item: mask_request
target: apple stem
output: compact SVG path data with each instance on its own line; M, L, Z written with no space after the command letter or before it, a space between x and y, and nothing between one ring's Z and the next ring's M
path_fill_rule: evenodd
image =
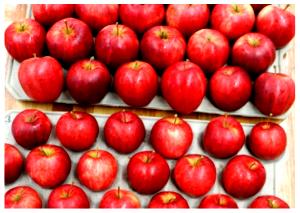
M120 186L118 186L117 189L117 198L120 199L121 198L120 193Z
M119 23L117 21L116 23L117 35L119 35Z
M66 20L63 22L65 23L66 31L67 34L71 34L69 33L71 32L69 26L68 28L68 24Z
M35 53L33 53L33 57L36 58L37 56L37 54Z
M176 124L178 116L176 113L174 116L174 124Z
M126 115L126 111L124 108L122 111L122 121L125 123L127 123Z
M290 6L290 4L286 4L286 5L283 10L287 10Z

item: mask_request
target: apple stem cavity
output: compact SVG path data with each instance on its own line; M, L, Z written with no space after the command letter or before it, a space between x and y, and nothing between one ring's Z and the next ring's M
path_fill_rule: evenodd
M254 161L250 163L249 166L250 170L254 170L258 168L258 163L255 161Z
M271 199L267 199L268 203L268 206L271 208L278 208L279 206L275 200Z
M79 114L72 110L71 112L70 110L70 114L73 119L77 120L81 118L81 116Z
M239 8L237 4L235 4L234 3L233 8L236 13L239 13L240 12Z
M67 21L65 19L64 24L65 22L66 31L65 31L67 35L70 35L72 32L68 25Z
M29 116L25 117L25 122L28 123L35 123L33 122L37 121L38 117L35 112L34 114L33 114Z
M52 150L46 148L46 149L42 147L41 146L40 150L44 156L48 157L52 156L53 152Z
M126 109L122 110L122 121L123 123L127 123L128 121L126 115L126 111L124 110Z
M221 206L225 206L226 204L226 200L224 198L220 197L218 199L218 204Z
M159 34L159 37L162 39L168 39L168 35L167 32L166 32L163 30L161 30Z

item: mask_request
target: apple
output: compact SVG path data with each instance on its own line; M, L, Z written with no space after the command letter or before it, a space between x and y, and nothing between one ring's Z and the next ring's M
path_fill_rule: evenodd
M65 181L68 176L70 172L71 166L71 161L69 156L67 152L62 148L58 146L51 144L46 144L48 145L43 145L35 148L28 153L26 160L26 171L29 176L33 181L39 185L44 188L53 188L59 185Z
M165 99L172 108L176 111L183 114L189 114L196 110L202 101L205 95L206 89L207 81L203 72L200 67L193 63L188 61L182 61L174 64L168 67L164 72L161 79L161 86L162 94Z
M165 14L164 5L162 4L120 4L120 10L119 12L122 23L127 26L134 30L136 33L141 34L148 30L149 29L155 26L161 25L164 19Z
M139 47L139 42L135 32L125 25L121 25L117 23L118 24L109 25L103 28L98 34L96 38L95 43L96 58L104 63L113 69L117 68L122 64L129 62L136 59L138 55Z
M99 131L98 123L94 117L88 113L84 112L76 111L72 111L66 113L61 116L57 122L56 127L56 135L61 144L65 147L73 151L83 151L90 148L96 141Z
M188 202L185 200L183 196L176 192L170 191L163 191L154 195L151 199L148 205L148 208L189 208Z
M5 184L9 184L12 183L18 179L22 172L23 168L23 157L19 150L13 145L5 143Z
M171 159L176 159L182 157L188 150L192 143L193 139L193 134L192 130L190 126L187 122L180 118L176 115L173 117L165 117L157 121L153 126L151 130L150 137L150 141L155 151L162 155L163 157Z
M146 132L145 127L142 120L135 113L128 111L121 111L113 114L108 118L105 124L104 129L104 136L106 144L111 147L118 152L123 154L127 154L132 152L136 150L140 146L143 141L145 137Z
M271 122L258 122L252 129L249 136L248 145L251 152L253 154L257 157L262 159L265 160L274 160L282 155L282 154L285 150L287 142L287 139L286 134L283 128L279 125L275 123Z
M205 196L201 201L198 207L199 208L238 208L238 206L234 199L229 196L225 194L212 194Z
M113 155L108 152L104 150L100 150L90 150L86 152L81 156L79 160L76 168L76 172L77 176L82 184L88 188L93 191L102 191L109 188L113 183L116 178L118 170L118 165L117 161Z
M89 208L90 206L89 200L85 192L79 187L75 185L71 184L65 184L60 186L59 186L53 190L51 192L48 198L47 208Z
M17 21L11 24L6 28L4 37L5 41L5 46L9 54L15 59L20 62L26 59L33 57L35 55L40 57L43 53L45 42L46 33L43 27L39 23L34 20L30 19L24 19L26 20Z
M46 40L48 48L50 55L58 59L67 64L71 64L81 59L87 58L90 54L93 48L94 43L91 31L88 26L82 21L78 19L72 18L65 18L53 24L49 30L46 35Z
M45 26L50 26L56 22L62 19L66 18L71 17L74 11L74 5L72 4L32 4L32 13L36 21L40 23Z
M5 193L5 208L42 208L42 201L40 195L32 188L28 186L18 186L13 188L12 188Z
M289 206L286 202L279 198L275 196L271 195L263 195L255 198L250 204L248 208L283 208L289 208Z
M216 30L210 29L203 29L194 33L189 39L187 47L187 54L189 59L193 62L200 66L208 75L225 65L227 61L229 56L230 48L229 43L226 37L221 33Z
M232 51L232 61L234 65L237 65L242 67L250 73L256 75L266 71L270 65L274 62L276 54L275 52L276 50L274 45L270 39L264 35L260 33L247 33L237 39L233 46Z
M260 75L256 80L254 86L254 104L260 112L264 114L269 116L273 116L280 115L284 113L293 105L295 98L295 84L293 80L288 75L281 73L271 73L267 72Z
M120 189L120 187L117 188L119 189L112 189L106 192L105 193L102 198L99 204L99 208L141 208L141 205L139 200L137 196L132 192L124 189Z
M221 116L214 118L209 122L204 131L202 145L205 151L209 153L212 156L216 158L228 158L236 155L243 146L245 141L245 134L243 128L239 122L233 117L225 115L226 116Z
M246 104L249 100L251 96L252 92L252 83L251 79L249 75L245 70L240 67L236 66L225 66L218 69L212 76L209 81L209 93L213 104L220 109L226 111L234 111L239 109Z
M214 184L216 180L216 168L212 160L211 160L206 156L198 154L188 154L179 159L176 163L173 173L173 178L175 182L177 187L183 192L188 195L192 197L199 197L205 194L210 191Z
M209 7L205 4L170 4L167 9L166 14L166 19L167 25L177 28L186 38L190 37L192 34L198 30L205 28L208 23L209 19L210 13Z
M269 37L272 41L277 49L284 47L286 45L294 38L295 34L295 15L288 11L287 10L288 6L284 9L283 9L274 5L271 5L264 7L260 12L257 17L256 25L257 31Z
M64 78L63 71L62 67L57 60L50 56L40 57L35 57L25 60L20 64L18 72L18 78L21 85L23 89L27 96L38 102L45 103L54 102L60 95L63 89L64 82Z
M252 7L256 15L257 14L262 10L262 9L268 5L270 4L251 4Z
M152 194L157 192L165 186L168 181L170 173L170 170L166 160L157 153L153 151L142 151L135 154L131 157L127 166L127 179L130 186L136 191L141 194Z
M122 100L127 104L134 107L142 107L148 105L152 100L157 93L159 85L159 80L157 75L155 71L151 65L145 62L141 61L134 61L132 62L126 63L120 66L117 70L114 76L114 86L115 90Z
M160 71L164 70L164 69L173 64L184 59L186 44L184 39L181 33L175 28L168 26L155 26L146 31L143 36L141 42L141 51L143 59L150 64Z
M117 4L76 4L75 7L75 12L79 19L85 22L93 31L97 32L106 26L117 22L118 18L119 5Z
M250 156L246 155L237 155L231 159L226 165L223 171L222 176L222 180L223 186L226 192L232 196L239 199L245 199L250 197L254 195L259 192L262 188L265 182L266 178L266 172L263 164L256 159Z
M27 109L18 113L14 119L11 126L11 130L14 138L19 145L26 149L32 149L38 146L45 144L48 140L51 133L52 127L51 121L49 119L46 114L41 111L34 109Z

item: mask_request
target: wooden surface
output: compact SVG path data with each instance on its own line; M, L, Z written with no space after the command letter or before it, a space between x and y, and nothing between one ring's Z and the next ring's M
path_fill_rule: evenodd
M294 109L293 108L288 118L281 123L281 124L286 130L288 142L286 152L288 152L288 158L286 162L278 172L279 173L282 184L276 186L275 193L288 202L291 207L295 207L295 145L294 147L295 139L294 127L295 123ZM35 108L46 111L61 111L82 110L90 113L105 114L110 114L125 108L93 106L87 107L81 107L77 105L57 104L42 104L15 100L6 89L5 94L5 109L8 110L16 109ZM27 5L5 5L5 27L12 22L24 18L26 14ZM288 67L287 73L294 79L295 75L295 64L294 62L295 56L294 39L292 42L292 48L290 48L285 59L287 61ZM156 110L136 109L130 108L130 110L135 112L140 115L161 117L174 114L174 112L169 112ZM191 114L193 115L183 116L187 118L210 120L215 115L210 115L198 113ZM236 117L240 122L247 123L256 123L266 119L260 118L252 118ZM287 9L294 12L294 5L292 5Z

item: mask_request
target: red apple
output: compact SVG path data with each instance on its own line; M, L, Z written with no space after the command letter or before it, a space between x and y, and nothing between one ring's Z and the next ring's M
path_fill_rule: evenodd
M220 116L212 119L208 124L203 134L203 140L202 145L205 151L211 155L216 158L228 158L233 156L237 154L244 144L245 140L245 134L243 128L239 122L233 117L225 115L226 116Z
M164 9L164 5L160 4L121 4L120 7L120 18L123 24L129 27L139 34L143 33L152 27L159 25L161 25L164 19L165 12Z
M249 100L251 96L252 90L252 84L251 79L248 73L243 69L239 67L235 66L224 66L216 71L212 76L209 81L209 89L210 97L214 105L220 109L226 111L234 111L239 109L246 104Z
M76 111L72 111L66 113L61 116L57 122L56 127L56 135L62 145L67 148L73 151L83 151L90 148L96 141L98 136L99 130L98 124L95 118L91 115L85 112Z
M104 129L104 136L106 144L111 147L118 152L124 154L131 153L139 147L143 141L145 137L146 131L143 122L135 113L128 111L121 111L113 114L108 118L105 124Z
M50 55L58 59L67 64L71 64L81 59L87 58L90 54L92 50L94 42L91 31L85 23L80 20L73 18L66 18L59 21L52 25L52 26L47 33L46 40L48 48Z
M41 56L43 52L46 34L44 28L37 22L31 19L25 19L27 20L18 21L13 23L6 28L4 37L5 41L5 46L9 54L18 61L21 62L26 59L33 57L34 55Z
M109 188L113 183L116 178L118 170L118 165L117 161L113 155L106 151L102 150L89 150L82 155L79 160L77 165L76 172L79 179L81 183L88 188L93 191L102 191Z
M33 181L39 185L44 188L53 188L59 185L65 181L69 174L71 167L71 161L69 156L67 152L62 148L56 145L48 144L49 145L44 145L37 147L31 151L27 156L26 161L26 171L29 176Z
M269 195L262 195L264 196L259 196L254 199L251 203L248 208L289 208L289 206L286 202L279 198L275 196Z
M152 100L156 94L159 86L159 80L157 75L155 71L150 64L140 61L133 61L135 62L130 62L122 65L118 68L114 76L114 86L115 90L122 100L127 104L131 106L138 107L142 107L148 105Z
M28 186L18 186L13 188L12 188L5 193L5 208L42 208L42 201L39 194L32 188Z
M21 85L23 89L27 96L38 102L46 103L47 102L54 102L60 95L63 89L64 81L63 71L62 67L57 60L49 56L45 56L40 58L36 57L24 60L19 67L18 74L18 78Z
M12 123L11 130L14 138L19 145L26 149L32 149L36 147L44 144L47 142L52 130L52 125L49 119L46 114L41 111L34 109L26 109L17 114Z
M265 7L260 11L260 12L257 17L256 25L257 31L269 37L273 42L276 48L281 48L288 44L294 37L295 35L295 15L288 11L287 12L287 7L283 9L274 5L270 5Z
M293 80L288 75L280 73L271 73L267 72L260 75L256 80L254 86L254 104L258 109L262 113L266 115L273 116L280 115L286 112L293 105L295 98L295 84Z
M270 4L251 4L252 7L256 15L257 14L262 10L262 9L268 5Z
M14 146L10 144L5 143L5 184L9 184L12 183L18 179L22 172L23 166L23 157L19 150Z
M162 95L171 107L178 112L184 114L189 114L196 110L202 101L205 95L206 89L207 81L203 72L200 67L193 63L188 61L181 61L183 62L178 62L172 65L165 70L162 77L161 82Z
M183 60L185 52L186 44L184 39L181 33L175 28L168 26L156 26L149 29L146 33L145 32L141 41L141 52L144 60L148 62L158 70L163 70L176 62Z
M207 157L203 155L195 154L188 154L179 159L176 163L173 173L173 177L177 187L183 192L188 195L192 197L198 197L203 195L210 191L214 184L216 180L216 168L213 162Z
M194 33L190 38L188 42L187 49L187 54L189 59L193 62L200 66L206 73L212 73L226 64L227 60L229 56L230 48L229 43L227 39L224 35L217 31L212 29L203 29Z
M222 174L222 181L224 188L226 192L234 197L241 199L245 199L250 197L254 195L259 192L262 188L265 182L266 178L266 172L263 164L256 159L250 156L246 155L237 155L230 160L225 167Z
M172 159L176 159L182 157L187 152L189 148L192 143L193 138L193 134L192 130L190 126L187 122L180 118L179 119L176 114L174 117L166 117L159 120L155 123L151 130L150 137L150 141L155 151L162 155L163 157Z
M37 21L45 26L50 26L56 22L62 19L66 18L71 17L74 11L74 5L72 4L32 4L32 12L35 19Z
M247 70L250 73L256 75L266 71L270 65L274 62L275 58L275 50L276 50L274 45L270 39L264 35L259 33L247 33L236 40L233 46L232 51L232 60L233 64L240 66Z
M48 198L47 208L89 208L90 206L89 200L85 192L79 187L75 185L71 184L65 184L56 188L52 191L51 192Z
M207 4L170 4L167 9L166 14L166 19L167 25L177 28L184 36L188 38L189 37L195 32L200 29L205 28L209 20L209 18L210 12L208 7Z
M199 208L238 208L238 206L234 199L229 196L225 194L212 194L205 196L201 201L198 207Z
M99 204L99 208L141 208L141 206L140 202L138 198L133 192L124 189L120 189L118 186L118 189L113 189L106 192L103 196Z
M121 25L117 23L113 25L109 25L103 28L98 34L96 38L95 43L96 58L98 59L110 67L114 69L118 68L122 64L136 59L138 55L139 47L139 42L135 32L125 25Z
M188 202L185 200L183 196L176 192L170 191L163 191L154 195L151 199L148 205L148 208L189 208Z
M129 185L140 194L152 194L157 192L165 186L168 181L170 173L169 167L165 159L158 154L153 151L143 151L137 153L131 157L127 166L127 177Z

